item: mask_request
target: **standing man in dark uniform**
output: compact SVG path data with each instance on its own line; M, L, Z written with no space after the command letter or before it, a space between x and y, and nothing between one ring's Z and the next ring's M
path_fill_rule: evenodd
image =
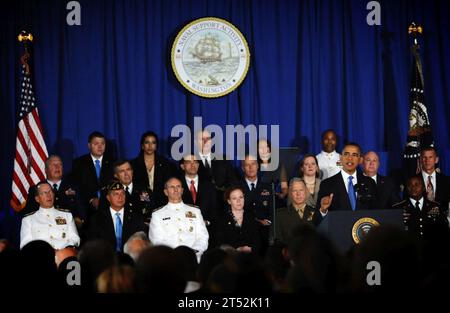
M106 197L110 205L108 209L99 209L97 213L93 216L89 225L89 240L96 239L101 239L107 241L114 247L117 252L123 252L124 245L127 241L134 233L145 230L143 217L141 212L126 205L126 193L122 184L118 182L114 182L107 186L108 193Z
M63 177L63 163L61 159L58 155L50 155L45 162L45 166L46 180L42 181L50 184L54 192L54 205L55 209L60 209L69 210L73 216L79 232L85 218L85 212L80 201L78 189L68 178ZM36 191L36 186L34 186L29 188L28 200L24 209L20 212L25 215L38 210L40 204L35 201Z
M112 178L112 160L105 155L106 141L105 137L101 132L95 131L88 136L88 143L89 153L78 158L73 161L72 172L73 181L79 186L81 201L85 208L87 208L87 220L97 211L99 205L100 191L102 187L107 185Z
M448 227L447 212L446 210L442 208L438 202L428 200L425 196L425 188L422 180L420 177L414 176L407 180L407 188L408 198L401 202L394 205L393 209L403 209L404 213L404 221L405 229L412 235L417 238L424 238L428 239L432 234L432 230L441 227Z
M356 143L347 143L344 147L340 157L342 166L342 170L337 174L321 182L316 207L319 211L317 216L320 220L325 217L329 210L364 210L377 208L376 195L376 186L374 180L357 172L357 168L362 161L360 146Z
M226 160L226 156L221 156L221 159L212 153L211 149L212 147L211 135L209 131L204 130L197 133L195 140L197 151L196 156L199 161L199 167L198 174L202 177L204 177L212 183L216 189L217 193L217 201L220 206L220 209L223 209L224 202L223 198L223 194L226 188L227 188L237 181L236 173L234 168L229 160Z
M151 200L152 194L149 189L138 184L133 182L133 178L134 172L130 162L127 160L117 160L113 165L114 179L123 185L126 195L126 205L139 211L143 214L145 220L148 221L151 215ZM103 188L99 206L102 209L106 209L109 207L109 203L106 198L107 192L106 188Z
M378 205L378 209L388 209L392 208L392 206L400 201L398 188L396 188L394 181L389 177L378 174L378 170L380 165L379 157L374 151L370 151L364 154L362 167L364 175L371 178L375 181L377 189Z
M270 184L258 180L258 175L259 165L256 157L247 154L245 158L242 162L242 168L244 173L244 177L241 181L241 185L244 189L245 203L245 210L253 213L258 223L262 242L262 254L264 254L268 246L269 241L273 239L273 234L270 232L273 219L273 199L272 190Z

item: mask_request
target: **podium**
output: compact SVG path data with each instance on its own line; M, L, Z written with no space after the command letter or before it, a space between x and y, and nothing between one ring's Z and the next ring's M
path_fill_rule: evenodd
M397 226L402 229L404 228L403 219L403 209L393 209L391 210L379 210L333 211L329 211L318 227L319 233L323 234L329 238L340 252L345 253L354 245L362 241L371 228L381 225L392 225Z

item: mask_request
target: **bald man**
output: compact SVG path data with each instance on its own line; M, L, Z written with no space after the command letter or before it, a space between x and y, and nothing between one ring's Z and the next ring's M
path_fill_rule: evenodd
M380 164L379 156L374 151L370 151L364 154L362 166L364 175L373 179L376 184L378 201L377 201L379 209L388 209L392 208L392 206L400 201L399 194L398 190L394 182L391 178L378 174L378 171Z

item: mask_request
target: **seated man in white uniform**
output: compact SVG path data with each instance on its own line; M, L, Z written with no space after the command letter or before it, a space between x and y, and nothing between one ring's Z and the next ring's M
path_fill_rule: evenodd
M160 208L153 211L149 228L149 238L153 245L165 245L173 248L184 245L193 249L196 253L198 261L200 260L202 253L207 249L209 236L203 217L199 208L195 206L183 203L182 198L183 190L181 181L176 178L170 178L165 185L164 192L168 198L168 204Z
M35 199L39 205L39 209L36 211L27 215L23 218L20 233L20 247L21 249L28 243L35 240L42 240L47 242L56 250L63 249L69 246L79 246L80 240L73 217L70 210L58 209L54 209L54 191L48 182L40 182L36 187L36 194Z

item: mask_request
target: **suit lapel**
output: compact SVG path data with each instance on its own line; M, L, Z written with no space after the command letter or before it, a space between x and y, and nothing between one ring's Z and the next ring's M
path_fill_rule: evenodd
M104 223L105 231L107 235L111 241L115 242L116 238L115 236L115 232L113 218L111 215L110 209L109 207L103 212L104 218Z
M89 171L89 175L94 178L94 180L98 182L98 179L97 179L95 167L90 154L88 154L86 159L87 167Z
M435 199L436 201L441 200L439 197L442 191L442 176L438 173L436 172L435 195ZM426 186L425 184L425 188L426 190Z
M184 189L183 193L183 197L187 200L185 202L189 204L193 203L192 195L191 194L190 189L186 181L186 178L184 177L180 180L182 181L182 185Z
M343 210L352 210L348 195L348 194L343 178L342 173L338 173L340 174L336 177L338 179L337 183L339 187L339 192L342 196L340 203L342 207L340 208Z

